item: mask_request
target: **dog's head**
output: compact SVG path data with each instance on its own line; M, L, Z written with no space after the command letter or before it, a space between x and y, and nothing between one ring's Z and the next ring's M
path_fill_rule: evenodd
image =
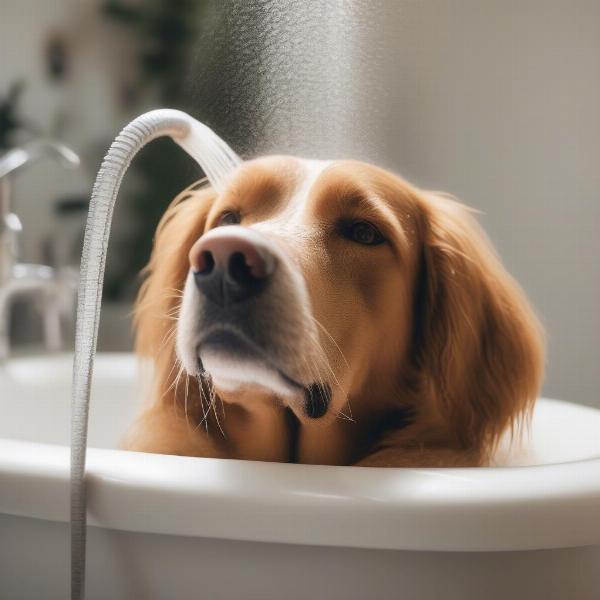
M177 359L190 379L209 373L217 390L254 389L288 405L301 421L328 420L346 412L383 414L402 408L422 438L483 451L536 399L542 371L542 352L539 327L520 289L505 271L468 210L452 199L419 190L392 174L370 165L351 161L321 162L285 157L270 157L242 163L221 196L206 188L187 190L171 207L161 223L137 311L138 350L155 358L161 391L173 390Z

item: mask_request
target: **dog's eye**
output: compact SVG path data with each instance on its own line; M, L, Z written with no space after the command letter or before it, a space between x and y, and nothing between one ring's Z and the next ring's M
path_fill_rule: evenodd
M382 235L374 225L366 221L351 221L349 222L342 222L339 228L342 235L350 240L363 245L378 245L386 241Z
M226 211L221 215L217 221L216 225L218 226L233 225L238 224L242 221L239 213L232 211Z

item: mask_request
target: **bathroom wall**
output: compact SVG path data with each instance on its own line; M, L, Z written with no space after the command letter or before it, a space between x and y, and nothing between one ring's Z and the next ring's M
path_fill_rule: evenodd
M543 320L548 334L548 366L544 394L600 407L600 3L593 0L506 0L488 3L477 0L410 0L401 2L383 2L373 18L379 21L373 43L384 44L383 93L373 93L373 106L385 110L388 127L381 140L388 164L425 187L447 190L481 211L480 219L508 267L528 293Z
M51 208L58 197L68 194L88 194L97 164L116 129L123 124L124 117L118 106L114 82L128 65L128 41L117 33L97 16L98 0L2 0L0 31L0 89L5 90L7 85L16 79L23 79L26 85L22 100L22 113L47 135L55 132L83 157L83 170L65 171L52 161L42 161L18 173L14 183L15 208L24 223L23 250L25 258L32 261L41 260L41 240L57 225ZM67 72L62 82L53 82L46 72L44 59L46 43L51 35L57 35L65 40L67 51Z
M423 186L449 191L480 211L480 218L507 266L525 288L539 312L548 333L548 368L544 394L600 406L600 313L600 63L600 3L594 0L452 0L358 0L352 3L353 17L364 26L353 44L353 26L336 29L336 19L320 24L317 32L344 33L342 65L330 65L321 73L354 73L365 85L344 111L344 128L354 150L358 140L368 141L368 154ZM31 83L25 94L25 109L49 129L60 111L66 113L65 140L85 156L87 168L77 172L63 171L51 163L40 163L21 175L15 185L17 209L25 224L24 255L28 260L40 260L42 239L58 226L51 205L60 194L88 192L103 149L127 118L120 107L116 83L131 59L130 41L94 16L100 0L2 0L0 28L0 85L25 72ZM43 44L49 30L65 30L72 50L72 68L65 86L55 86L45 75L41 58ZM126 347L129 340L120 318L100 329L104 348ZM324 48L309 37L294 39L294 51L301 57ZM310 94L319 93L318 73L311 73ZM329 119L320 106L314 114L304 105L312 118ZM320 7L335 5L334 17L345 2L330 0ZM123 228L133 225L125 214L115 222ZM291 74L286 62L285 72L277 75L284 80ZM311 102L307 91L296 103ZM113 312L125 315L127 307L117 307ZM302 3L290 3L296 13ZM322 61L332 61L330 51ZM312 31L307 20L303 31ZM217 1L217 8L230 6Z

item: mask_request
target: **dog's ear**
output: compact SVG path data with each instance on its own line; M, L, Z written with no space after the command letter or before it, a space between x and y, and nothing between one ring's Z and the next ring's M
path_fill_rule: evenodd
M161 219L156 232L150 261L142 273L145 279L141 287L136 301L134 313L134 325L136 332L136 351L139 355L150 358L156 362L161 355L172 361L175 341L174 330L176 315L180 302L186 277L189 270L188 254L194 242L203 233L208 213L216 197L216 193L209 187L200 187L196 184L180 193L173 201Z
M451 199L433 194L423 194L418 203L421 215L422 256L416 302L415 359L420 391L426 403L422 408L429 419L462 449L471 451L485 462L504 430L513 426L516 418L530 410L539 391L543 372L544 355L542 330L521 289L503 267L483 232L466 207Z

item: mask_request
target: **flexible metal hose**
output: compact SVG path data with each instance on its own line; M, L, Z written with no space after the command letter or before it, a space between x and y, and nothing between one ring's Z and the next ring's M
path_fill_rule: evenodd
M157 137L170 136L200 164L214 189L221 191L228 176L241 161L233 151L214 132L185 113L176 110L160 109L141 115L124 128L112 144L100 168L93 189L85 232L78 300L72 394L71 433L71 600L81 600L84 596L85 582L86 532L86 502L85 471L89 402L97 340L105 265L114 205L124 175L132 160L142 147Z

